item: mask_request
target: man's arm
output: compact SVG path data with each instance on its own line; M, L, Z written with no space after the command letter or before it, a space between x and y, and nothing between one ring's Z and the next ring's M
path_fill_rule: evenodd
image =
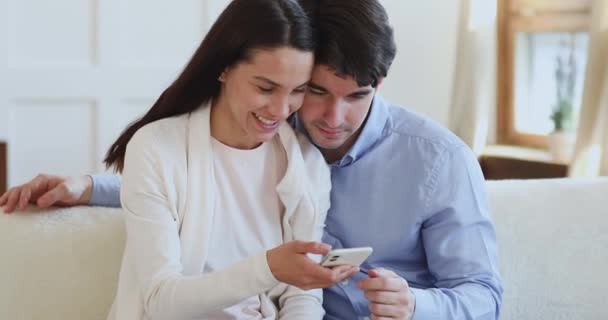
M92 183L92 191L90 201L87 203L92 206L115 207L121 207L120 198L121 177L117 175L91 175Z
M484 179L476 158L466 146L461 146L455 149L446 151L437 164L435 177L430 184L427 202L428 213L424 221L421 232L430 272L436 279L435 288L429 289L411 288L416 298L416 308L413 319L497 319L499 316L503 290L498 269L498 259L495 229L490 217Z
M21 211L25 210L28 204L33 204L41 208L45 208L56 205L66 206L87 205L113 207L120 207L120 188L121 180L119 176L109 175L102 175L62 176L58 176L46 174L40 174L30 181L18 186L10 188L7 192L0 196L0 207L4 206L4 213L11 213L16 210Z
M447 151L437 162L428 187L429 191L426 200L426 213L421 232L429 270L436 280L434 288L411 288L405 279L388 270L370 270L370 278L359 282L359 287L365 291L365 296L370 302L370 312L376 316L382 316L392 319L412 319L416 320L439 319L498 319L503 291L498 269L496 238L493 224L490 219L483 175L474 156L467 147L463 146Z

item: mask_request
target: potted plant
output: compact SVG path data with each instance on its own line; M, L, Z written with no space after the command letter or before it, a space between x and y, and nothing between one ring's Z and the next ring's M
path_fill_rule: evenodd
M574 123L574 108L573 108L577 69L575 54L575 43L574 34L570 34L569 45L562 41L562 48L566 47L567 51L567 56L560 54L557 55L556 60L555 79L556 83L556 101L552 111L551 118L554 128L553 132L549 136L549 149L554 160L562 162L566 162L570 161L572 156L575 142Z

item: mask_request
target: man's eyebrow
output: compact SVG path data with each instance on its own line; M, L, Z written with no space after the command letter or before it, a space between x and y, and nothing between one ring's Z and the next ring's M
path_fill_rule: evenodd
M366 89L364 89L353 92L348 95L350 96L361 95L359 96L367 95L372 92L372 90L368 88Z

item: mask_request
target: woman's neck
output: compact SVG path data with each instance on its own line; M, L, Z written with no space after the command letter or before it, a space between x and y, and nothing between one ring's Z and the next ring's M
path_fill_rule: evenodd
M230 112L228 107L223 99L218 98L211 102L211 117L210 121L211 129L211 136L223 144L238 149L253 149L257 147L261 144L260 142L252 141L247 135L242 128L239 127L236 120Z

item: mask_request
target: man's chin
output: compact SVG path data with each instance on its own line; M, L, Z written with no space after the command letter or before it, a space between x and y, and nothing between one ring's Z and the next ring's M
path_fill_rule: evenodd
M318 129L314 129L316 130L309 135L312 141L318 148L328 150L338 149L345 143L346 139L342 138L343 137L337 138L332 138L326 137L321 131L320 133Z
M342 141L327 141L327 139L313 139L313 142L318 148L326 150L332 150L340 148L342 146L344 142Z

